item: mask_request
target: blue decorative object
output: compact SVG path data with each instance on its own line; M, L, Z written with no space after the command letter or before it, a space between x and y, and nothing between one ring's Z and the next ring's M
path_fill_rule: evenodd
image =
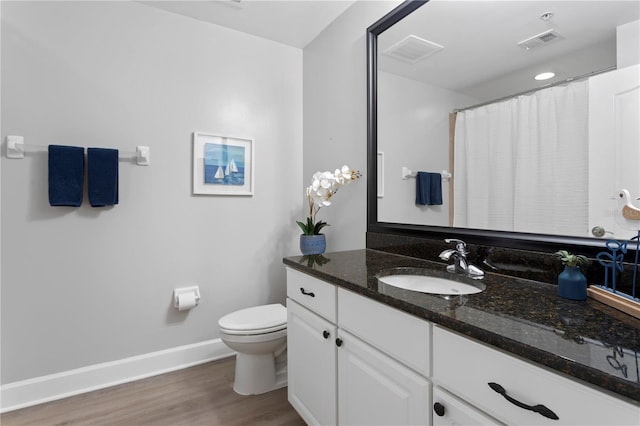
M601 252L597 254L596 258L598 261L605 269L604 288L609 289L609 273L611 273L612 279L612 291L615 292L616 288L616 271L623 272L623 258L627 251L627 242L620 243L619 241L613 240L606 241L606 246L611 252ZM620 255L617 251L621 251Z
M636 297L637 281L638 265L639 261L640 243L640 231L639 229L637 236L632 238L631 241L635 240L636 244L636 248L634 266L633 278L632 293L632 298L635 299Z
M586 300L587 296L587 279L582 273L579 267L565 266L564 270L558 275L558 295L563 298L574 300Z
M324 254L326 247L326 240L324 234L314 235L306 235L302 234L300 237L300 249L303 255L309 255Z

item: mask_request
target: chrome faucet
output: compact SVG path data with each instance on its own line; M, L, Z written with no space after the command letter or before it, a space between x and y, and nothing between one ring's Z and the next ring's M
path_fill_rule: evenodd
M448 239L443 240L447 243L456 243L456 249L448 249L441 252L439 256L442 260L448 261L453 259L454 263L447 266L447 271L453 273L464 274L473 279L482 279L485 273L479 268L469 263L467 259L468 252L466 244L464 241L457 239Z

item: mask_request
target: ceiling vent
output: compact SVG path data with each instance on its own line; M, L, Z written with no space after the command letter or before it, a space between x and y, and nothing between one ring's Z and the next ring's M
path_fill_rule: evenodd
M444 47L438 44L423 39L413 35L410 35L387 49L383 53L396 59L412 64L414 64L442 50Z
M555 41L561 40L563 38L559 33L552 29L550 29L542 33L519 42L518 45L524 49L529 50L549 44Z

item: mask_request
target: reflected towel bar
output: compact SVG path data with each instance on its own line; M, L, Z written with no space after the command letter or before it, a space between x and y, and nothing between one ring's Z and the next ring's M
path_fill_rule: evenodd
M409 178L415 178L416 176L416 172L414 172L408 168L403 166L402 169L401 173L401 177L404 181L405 180ZM452 173L446 170L442 170L440 173L443 181L450 181L452 177Z

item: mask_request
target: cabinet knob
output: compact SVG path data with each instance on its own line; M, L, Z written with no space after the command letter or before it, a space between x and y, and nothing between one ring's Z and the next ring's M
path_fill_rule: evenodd
M322 332L324 338L327 339L331 336L330 335L329 331L325 330L324 329L323 334Z
M307 296L314 297L315 297L315 294L313 292L309 292L305 291L306 290L302 287L301 286L300 290L302 294Z
M338 338L336 338L335 342L338 347L342 346L343 342L342 339Z
M441 417L445 415L445 406L438 402L436 402L433 407L434 410L437 415Z

